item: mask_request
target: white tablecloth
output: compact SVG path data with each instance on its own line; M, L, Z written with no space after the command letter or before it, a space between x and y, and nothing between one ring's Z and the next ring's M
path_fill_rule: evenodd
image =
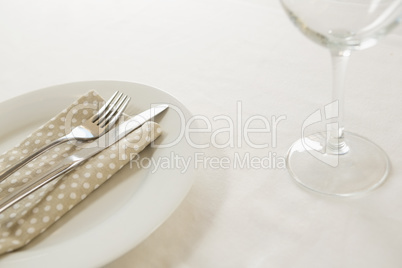
M162 89L175 96L196 115L205 116L211 120L212 132L228 126L215 117L224 115L236 120L240 107L243 123L252 116L259 115L270 120L274 117L283 119L277 125L276 136L272 133L251 134L250 141L256 144L270 143L267 148L258 149L248 145L246 139L234 140L233 147L215 148L213 141L223 143L229 139L225 134L205 137L211 146L203 151L205 157L229 158L231 162L237 157L247 155L261 158L270 156L277 162L268 167L218 168L208 164L202 169L189 195L169 219L140 245L106 267L356 267L402 267L402 146L400 117L402 113L402 32L399 28L375 47L353 54L346 79L346 129L370 138L386 151L392 161L392 173L384 185L367 196L356 198L339 199L313 194L298 187L280 163L292 142L299 138L302 122L315 110L330 102L330 60L327 50L309 41L293 26L275 0L209 0L63 1L37 1L17 0L0 2L0 101L46 86L83 80L117 80L138 82Z

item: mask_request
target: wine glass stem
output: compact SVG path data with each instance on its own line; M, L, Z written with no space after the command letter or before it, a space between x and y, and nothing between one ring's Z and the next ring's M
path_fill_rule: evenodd
M333 75L332 96L332 100L331 104L326 106L326 115L330 120L330 124L327 125L327 153L332 154L344 154L348 152L349 148L344 139L344 85L346 69L350 54L350 50L343 50L331 49L332 69Z

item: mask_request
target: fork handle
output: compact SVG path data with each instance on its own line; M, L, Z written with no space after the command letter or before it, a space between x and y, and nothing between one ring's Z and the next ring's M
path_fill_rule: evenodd
M4 170L0 171L0 182L4 180L20 168L37 157L55 146L65 142L73 138L72 134L68 134L44 146L30 155Z
M60 176L67 173L80 164L83 161L76 161L70 162L68 158L67 160L59 164L54 168L38 179L35 179L26 186L25 185L19 190L10 195L8 195L2 199L0 199L0 214L5 210L13 205L30 194L37 190L41 187L47 184L55 179Z

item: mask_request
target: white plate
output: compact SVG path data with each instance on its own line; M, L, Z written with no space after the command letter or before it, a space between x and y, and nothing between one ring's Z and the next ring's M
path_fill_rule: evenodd
M0 256L0 267L99 267L119 257L137 245L162 224L179 205L191 187L196 172L191 168L182 174L178 167L160 168L153 172L152 168L137 169L128 165L45 232L34 240L27 246L18 251ZM89 90L94 89L107 99L117 90L125 93L132 97L130 105L125 112L135 114L150 107L150 104L167 103L179 109L170 109L163 115L157 118L164 132L158 139L158 143L167 144L178 140L177 144L170 148L148 148L140 154L142 158L166 159L173 154L190 158L194 152L184 139L178 139L183 132L183 123L191 116L187 109L173 97L166 93L151 87L134 83L110 81L89 81L55 86L35 91L0 103L0 124L7 127L0 128L0 149L2 153L16 144L33 130L48 120Z

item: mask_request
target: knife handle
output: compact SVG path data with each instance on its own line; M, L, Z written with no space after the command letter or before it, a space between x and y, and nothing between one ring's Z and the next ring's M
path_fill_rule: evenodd
M11 194L6 196L0 200L0 213L4 212L8 208L27 196L55 179L60 176L67 173L77 166L82 162L80 161L76 161L72 162L68 161L64 161L38 179L35 179L27 185L23 185L21 189Z
M64 136L46 145L20 161L15 164L10 166L10 167L0 171L0 182L4 180L11 175L16 171L32 160L36 158L48 150L54 147L55 146L67 141L72 138L69 136Z

